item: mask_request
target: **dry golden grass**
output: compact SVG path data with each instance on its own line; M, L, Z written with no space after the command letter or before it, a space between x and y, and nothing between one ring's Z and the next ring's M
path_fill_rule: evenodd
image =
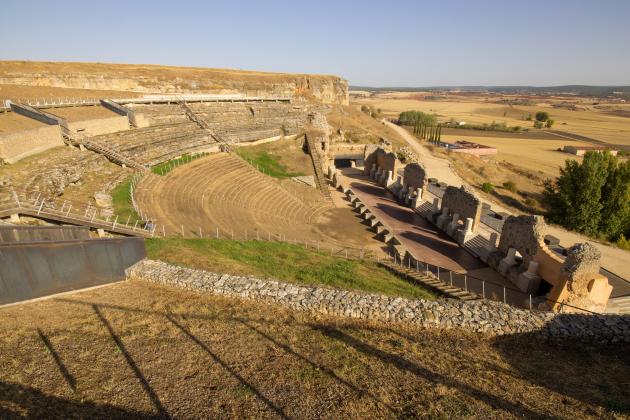
M578 345L553 346L523 335L496 339L457 331L425 330L402 326L350 321L292 312L279 307L248 303L173 289L135 280L86 292L0 309L0 412L3 418L27 417L34 418L103 418L172 416L178 418L509 418L620 418L629 413L629 355L619 347L596 348Z
M359 108L355 106L336 106L327 116L328 123L336 130L340 129L346 133L354 143L378 143L380 138L384 138L392 142L393 145L397 147L405 146L406 142L393 130L381 121L361 112Z

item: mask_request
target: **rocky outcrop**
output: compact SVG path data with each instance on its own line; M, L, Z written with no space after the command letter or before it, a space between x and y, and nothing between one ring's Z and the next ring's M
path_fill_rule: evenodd
M568 315L523 310L501 303L482 300L469 302L450 300L427 301L394 297L321 287L299 285L247 276L238 276L214 273L171 265L160 261L145 260L129 268L126 272L128 277L141 279L193 291L204 292L238 298L282 305L296 310L307 311L342 317L410 324L433 328L457 328L496 335L523 333L534 333L549 339L575 339L598 343L619 342L630 342L630 316Z
M201 93L230 94L241 93L251 95L303 96L310 97L327 104L348 104L348 82L338 76L272 73L233 70L137 65L103 64L99 63L65 63L0 61L0 84L6 84L103 90L128 91L147 93Z

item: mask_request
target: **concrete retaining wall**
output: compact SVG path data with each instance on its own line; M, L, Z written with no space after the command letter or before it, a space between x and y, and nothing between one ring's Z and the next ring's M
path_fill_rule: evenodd
M129 119L125 116L114 116L112 117L102 118L71 122L68 122L68 127L71 131L80 132L80 133L88 136L92 136L111 133L120 131L129 130Z
M0 158L8 163L14 163L22 159L35 154L40 153L58 146L64 145L60 127L59 125L50 125L39 128L27 130L0 136Z
M125 279L125 269L144 258L146 254L143 238L116 238L72 241L38 242L15 244L0 244L0 304L6 304L73 290L105 284Z
M304 286L256 278L214 273L174 266L160 261L145 260L126 270L129 277L138 278L190 290L283 305L296 310L308 311L343 317L420 325L425 327L458 328L497 335L535 332L545 338L558 339L568 338L592 342L630 342L630 316L559 314L522 310L505 304L483 300L470 302L455 300L426 301L392 297L320 287Z
M0 226L0 243L13 243L39 241L54 241L71 240L90 239L89 227L67 226Z

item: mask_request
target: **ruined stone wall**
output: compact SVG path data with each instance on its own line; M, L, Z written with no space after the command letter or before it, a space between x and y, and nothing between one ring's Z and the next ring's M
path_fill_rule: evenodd
M414 189L419 188L424 189L426 185L427 181L427 175L424 166L419 163L409 163L404 169L403 181L406 186L414 188Z
M72 122L68 122L68 127L71 131L78 132L87 136L92 136L111 133L120 131L129 130L129 119L125 116L116 116L104 118L94 119Z
M521 255L523 259L523 264L526 268L529 264L538 253L541 248L546 248L544 241L544 237L546 233L546 225L542 216L530 215L525 215L521 216L512 216L508 217L503 226L498 247L498 248L505 256L510 248L516 249Z
M141 279L193 291L203 292L266 303L278 304L297 310L307 311L342 317L409 324L432 328L457 328L496 335L523 333L537 333L543 338L568 338L600 343L607 342L630 342L630 316L606 315L600 316L555 314L547 312L534 312L520 309L497 302L483 300L470 302L451 300L426 301L394 297L313 286L304 286L248 276L236 276L202 271L171 265L160 261L144 260L125 271L128 277Z
M47 150L55 147L64 145L60 127L56 124L39 128L27 130L0 136L0 159L9 163L14 163L24 158Z
M442 207L448 207L450 214L459 214L459 219L464 221L468 218L473 218L473 224L472 231L476 231L480 221L481 213L481 202L469 186L462 186L459 188L452 186L448 186L445 191L442 201Z

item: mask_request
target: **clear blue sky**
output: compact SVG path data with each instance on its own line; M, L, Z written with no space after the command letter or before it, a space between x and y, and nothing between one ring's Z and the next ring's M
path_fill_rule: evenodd
M348 79L351 84L377 86L617 84L630 85L630 0L524 0L343 1L241 1L235 0L222 2L181 0L161 1L106 0L94 1L6 1L0 7L0 59L145 63L290 72L336 74Z

